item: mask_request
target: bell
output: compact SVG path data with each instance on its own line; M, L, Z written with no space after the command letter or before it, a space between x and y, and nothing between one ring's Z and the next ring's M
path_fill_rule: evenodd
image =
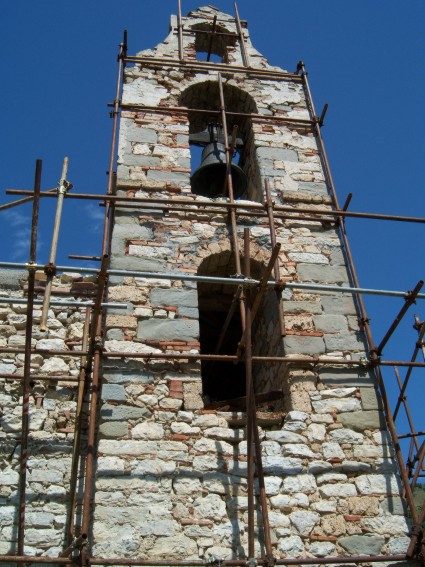
M209 125L209 131L210 141L203 149L202 154L201 165L194 173L191 178L191 182L192 192L196 194L211 198L215 198L223 195L223 192L227 169L225 144L220 131L216 125ZM233 192L234 198L238 198L242 196L247 188L247 177L241 168L232 162L231 167Z

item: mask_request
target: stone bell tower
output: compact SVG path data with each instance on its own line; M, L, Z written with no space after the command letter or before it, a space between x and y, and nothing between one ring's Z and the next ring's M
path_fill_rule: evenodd
M348 261L346 237L335 211L338 207L303 64L294 74L274 67L251 45L246 22L208 5L179 18L172 15L169 36L155 48L127 58L122 99L116 200L110 266L117 271L110 279L109 299L127 302L127 313L108 311L100 420L91 546L93 557L127 557L156 560L188 560L314 558L405 553L409 532L375 375L365 363L369 349L356 295L338 292L337 286L353 284L353 270Z

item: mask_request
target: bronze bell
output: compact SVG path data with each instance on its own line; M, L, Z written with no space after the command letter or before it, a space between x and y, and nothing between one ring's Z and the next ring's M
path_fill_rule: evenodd
M210 124L208 127L208 134L210 141L203 149L202 154L201 165L194 173L191 178L191 182L192 192L196 194L211 198L215 198L223 195L224 186L226 174L226 154L224 140L220 126ZM241 168L232 162L231 166L233 193L235 198L241 197L247 189L247 177Z

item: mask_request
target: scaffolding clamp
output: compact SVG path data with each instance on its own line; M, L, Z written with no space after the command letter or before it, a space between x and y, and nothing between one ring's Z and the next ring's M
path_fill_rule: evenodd
M55 264L52 262L48 262L50 263L45 264L44 269L44 273L48 276L53 277L55 276L57 272L57 268Z
M258 563L256 559L254 558L248 558L248 560L246 562L246 567L257 567Z
M280 279L278 280L276 280L276 284L275 284L274 288L276 292L283 292L286 287L286 283L284 280Z

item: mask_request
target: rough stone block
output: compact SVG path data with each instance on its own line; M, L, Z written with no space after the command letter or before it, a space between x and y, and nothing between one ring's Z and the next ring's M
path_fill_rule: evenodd
M385 538L381 536L363 535L351 535L353 536L344 537L339 539L339 543L350 555L376 555L380 554L382 548L385 543Z
M326 332L339 333L343 331L348 331L347 323L347 319L343 315L325 314L313 316L314 325L317 330L321 330Z
M122 421L118 422L112 421L114 422L108 422L102 423L99 427L100 438L117 438L126 437L128 434L128 426L127 422Z
M123 405L115 406L107 404L104 404L101 409L100 415L102 420L109 421L125 421L131 419L137 419L150 417L151 413L147 408L134 406L127 406Z
M183 289L155 289L151 291L150 295L151 305L156 306L164 305L171 306L175 306L179 307L179 313L180 311L180 307L197 308L198 306L198 298L196 289L189 290Z
M268 147L257 147L257 156L260 166L263 160L270 161L283 161L298 162L298 153L294 150L284 148Z
M378 391L374 388L360 388L362 408L365 410L383 410L383 405L382 400Z
M198 321L181 319L175 320L170 320L156 319L155 318L144 320L139 322L138 326L137 337L143 340L156 340L160 341L175 340L192 342L193 341L197 341L199 336L199 325Z
M111 260L111 268L114 269L150 272L158 272L166 270L166 260L151 259L119 254L120 255L112 255Z
M336 283L338 284L342 283L348 285L349 280L347 272L344 267L319 264L315 264L300 263L296 266L300 282Z
M0 288L7 289L20 289L20 281L27 279L28 274L26 270L12 270L0 269Z
M324 195L322 194L327 194L327 188L325 183L313 182L301 182L298 187L299 191L304 193L319 194Z
M299 336L295 335L289 335L285 337L285 354L320 354L325 352L325 345L322 337Z
M337 334L325 333L324 338L325 344L328 352L343 350L341 351L360 351L362 352L366 350L366 345L361 334L357 333L342 332Z
M123 386L116 384L104 384L102 388L102 400L108 400L122 402L126 401L125 389Z
M385 419L382 413L383 412L371 410L372 411L355 411L347 413L342 413L338 416L345 428L351 428L357 431L380 429L384 429L386 426Z
M345 368L323 368L319 369L320 380L326 385L353 386L368 385L373 386L374 382L374 379L371 373L365 369L352 367Z
M399 496L393 495L389 496L380 502L380 505L385 515L386 514L390 514L406 516L407 514L407 505L405 500Z

